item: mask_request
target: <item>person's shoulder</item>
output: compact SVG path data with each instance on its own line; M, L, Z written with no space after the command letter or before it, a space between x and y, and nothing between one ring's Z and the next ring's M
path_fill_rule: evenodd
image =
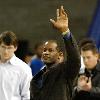
M28 66L26 63L17 57L16 56L14 57L15 61L14 63L15 65L19 65L22 66L20 65Z
M33 60L32 58L32 62L39 61L40 61L42 60L38 58L34 58Z
M31 72L31 68L24 62L20 59L18 57L14 56L12 62L12 64L22 71L25 72Z
M31 64L42 64L44 62L40 59L36 58L37 59L33 59L31 62Z

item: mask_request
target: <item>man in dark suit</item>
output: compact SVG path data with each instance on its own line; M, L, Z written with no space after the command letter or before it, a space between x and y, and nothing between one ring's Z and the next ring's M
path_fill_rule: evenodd
M80 44L81 44L80 47L81 57L82 55L85 67L85 70L83 74L81 72L81 74L78 79L77 86L75 87L75 91L73 93L73 100L100 100L100 64L98 50L95 43L91 40L85 39L83 39Z
M73 84L76 77L79 71L80 67L80 57L76 42L74 40L72 35L69 30L68 23L68 19L67 15L64 10L63 7L62 5L60 9L57 9L57 20L55 21L51 19L50 20L54 27L58 29L62 34L64 40L66 52L67 52L66 58L67 56L67 61L60 63L56 63L58 62L59 48L57 42L52 40L45 42L44 49L42 56L42 58L44 62L46 65L46 67L42 70L35 76L33 78L31 82L31 88L30 86L31 94L31 100L71 100L71 96Z

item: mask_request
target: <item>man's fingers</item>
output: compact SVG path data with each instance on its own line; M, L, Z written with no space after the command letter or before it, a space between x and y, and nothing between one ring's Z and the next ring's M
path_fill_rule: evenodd
M57 12L57 19L59 19L59 10L58 8L56 14Z
M88 78L88 83L91 83L91 77Z
M86 78L86 76L82 75L78 78L80 79L81 79L81 80Z
M61 6L60 11L60 16L64 15L63 14L63 9L64 11L63 6Z
M65 11L64 12L64 8L62 12L65 17L67 17L67 15Z
M91 77L89 77L89 81L91 81Z
M62 7L61 5L61 10L64 11L63 5Z
M55 21L52 19L50 19L50 22L54 24L52 25L55 25Z
M66 17L64 18L67 19L67 15L62 5L60 11L60 16Z

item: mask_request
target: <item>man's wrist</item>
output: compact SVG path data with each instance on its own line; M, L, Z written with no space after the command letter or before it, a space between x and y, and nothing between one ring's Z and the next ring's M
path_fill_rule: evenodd
M68 35L66 34L70 33L69 27L67 30L68 31L62 32L62 35Z

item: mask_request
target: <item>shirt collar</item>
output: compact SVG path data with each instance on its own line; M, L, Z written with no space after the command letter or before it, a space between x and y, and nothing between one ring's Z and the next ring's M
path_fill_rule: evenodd
M15 54L14 54L9 61L6 61L10 63L10 64L15 65L16 59L16 58Z
M8 60L4 63L2 61L0 64L10 64L15 65L16 59L16 57L14 53L13 56Z

